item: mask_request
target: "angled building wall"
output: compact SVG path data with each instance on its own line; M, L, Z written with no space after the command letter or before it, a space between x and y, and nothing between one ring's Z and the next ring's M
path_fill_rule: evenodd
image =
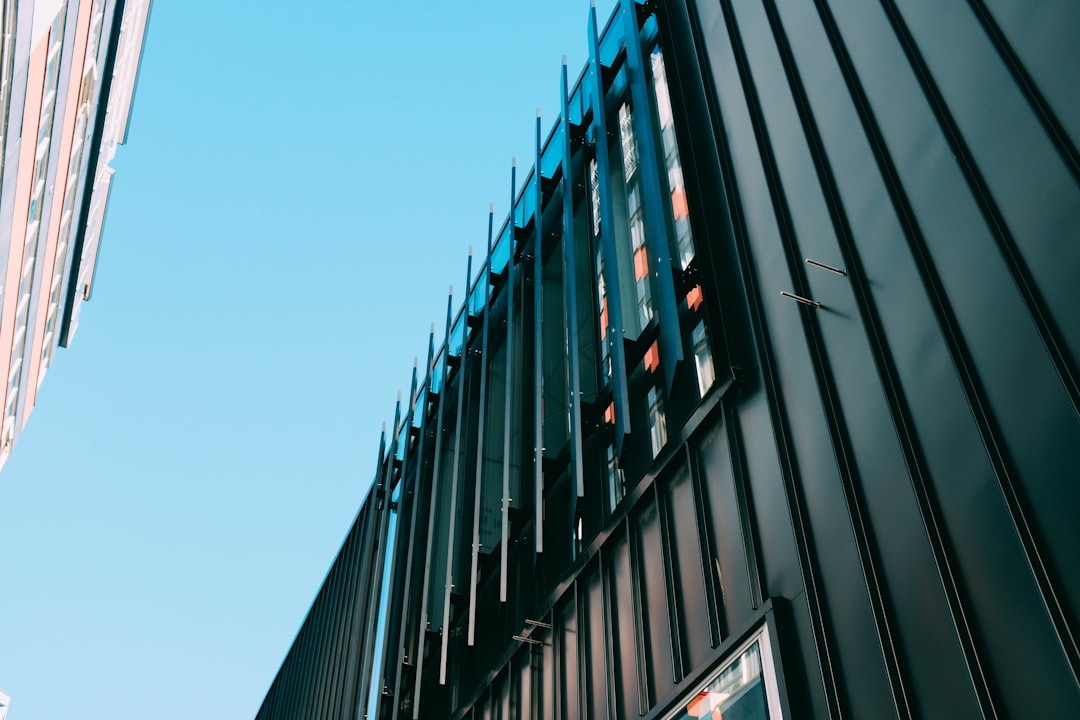
M394 520L358 549L369 582L358 593L384 599L352 649L362 672L339 681L314 671L333 692L358 692L358 711L378 718L915 718L1072 717L1080 714L1080 655L1078 651L1080 419L1077 362L1080 322L1070 302L1080 264L1080 97L1068 69L1080 66L1080 10L1074 4L899 0L691 0L643 4L623 0L605 28L590 18L591 61L574 84L564 77L565 106L546 141L538 135L534 170L511 175L513 211L491 234L486 261L468 264L468 298L449 302L447 320L376 475ZM340 717L316 691L284 715L264 706L260 717ZM304 626L322 622L314 607Z
M4 409L0 435L0 465L7 458L36 401L37 390L50 365L57 346L66 343L77 320L77 308L67 299L88 263L80 259L87 228L87 210L102 183L94 175L112 176L107 166L117 138L103 135L107 107L127 118L150 0L7 0L3 3L2 88L0 92L0 155L0 255L4 268L0 278L0 376L3 380ZM117 53L126 49L125 64L116 65Z

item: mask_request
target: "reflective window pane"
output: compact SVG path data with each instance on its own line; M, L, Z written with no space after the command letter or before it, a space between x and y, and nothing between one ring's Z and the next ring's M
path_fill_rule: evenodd
M675 135L674 122L662 52L657 48L651 53L650 60L661 139L667 172L668 188L670 195L674 234L671 249L672 258L677 260L681 269L686 270L695 254L688 214L686 193L678 147Z
M715 373L711 351L704 321L699 321L692 332L693 353L700 396L704 396L712 385L715 379Z
M666 429L666 420L662 395L657 388L653 386L648 393L648 408L650 443L653 457L657 456L667 440Z
M742 720L766 720L770 717L763 678L759 641L754 643L722 670L717 677L695 695L674 715L667 720L738 718Z

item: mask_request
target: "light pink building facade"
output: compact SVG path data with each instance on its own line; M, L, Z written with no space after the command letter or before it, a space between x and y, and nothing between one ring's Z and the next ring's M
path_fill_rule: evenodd
M3 410L0 422L0 467L6 460L34 405L38 390L58 346L67 346L76 331L81 304L91 296L94 267L113 171L109 165L118 144L123 144L152 0L3 0L0 100L0 340L0 394Z

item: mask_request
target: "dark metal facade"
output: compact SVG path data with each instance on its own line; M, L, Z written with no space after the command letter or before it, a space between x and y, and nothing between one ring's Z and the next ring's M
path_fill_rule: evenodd
M381 459L376 483L258 717L554 718L955 718L1080 717L1080 530L1080 324L1074 298L1080 266L1080 5L1062 0L689 0L640 4L623 0L604 29L590 17L591 61L573 87L565 80L563 110L522 184L512 172L512 212L497 232L489 221L488 255L456 316L449 301L443 349L434 350Z

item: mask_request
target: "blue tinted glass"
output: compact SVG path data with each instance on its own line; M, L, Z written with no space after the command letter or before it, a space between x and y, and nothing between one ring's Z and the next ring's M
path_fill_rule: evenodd
M413 407L412 423L413 427L421 428L426 414L427 392L426 387L421 387Z
M438 351L433 368L431 384L431 392L437 394L441 392L442 386L443 366L445 362L445 346Z
M492 252L492 256L490 260L493 272L497 274L501 274L505 271L510 254L511 240L511 227L508 223L503 225Z
M689 701L677 714L670 716L670 720L688 720L692 718L735 717L746 720L768 720L770 716L762 669L760 648L756 642L730 664L711 682L694 696Z
M477 280L474 285L469 297L469 313L472 315L479 315L483 308L486 301L487 291L487 269L486 264L480 270Z
M572 89L569 101L569 117L571 124L580 125L584 116L587 93L583 91L582 87L585 75L585 70L583 69Z
M521 194L519 197L517 209L517 224L521 227L526 227L533 216L535 208L535 173L531 169L529 175L525 183Z
M621 16L621 12L615 12L609 19L607 24L601 34L600 45L600 55L601 63L607 67L612 67L618 54L621 45L622 35L621 27L612 27L620 22Z
M559 167L562 157L563 136L562 136L565 125L560 118L556 122L543 149L541 160L542 176L548 178L553 177L557 168Z
M396 452L396 458L400 461L404 461L405 456L408 446L409 427L406 425L401 428L397 439Z
M625 63L619 70L607 93L607 97L617 97L621 95L626 91L628 86L627 69Z
M658 29L657 20L655 15L650 15L646 20L642 27L642 36L644 37L649 41L655 43L658 35Z
M450 338L450 354L453 356L460 356L465 339L466 325L464 312L459 311L454 323Z

